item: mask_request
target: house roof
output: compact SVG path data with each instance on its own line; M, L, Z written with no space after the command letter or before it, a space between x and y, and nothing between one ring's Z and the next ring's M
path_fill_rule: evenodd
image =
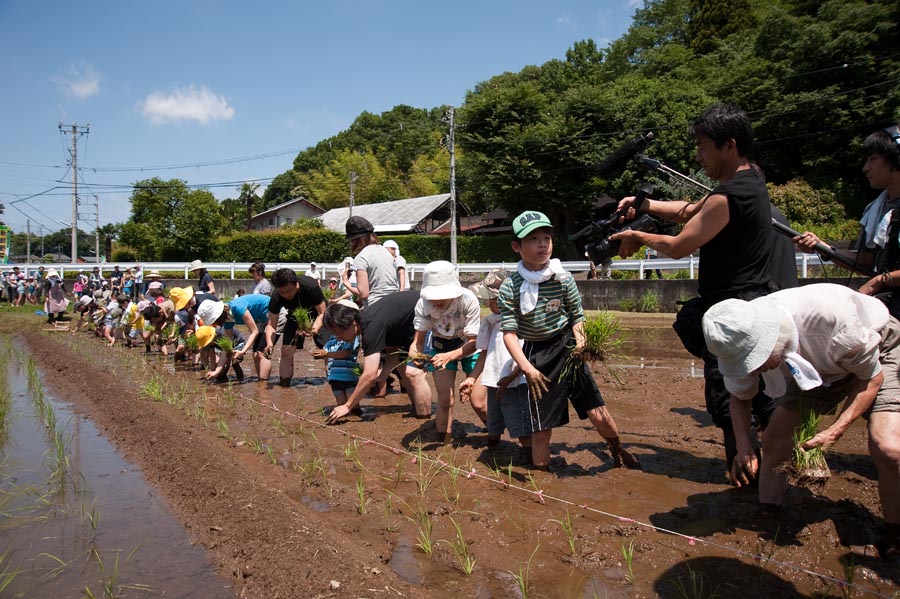
M315 210L320 214L325 213L324 209L313 203L303 197L299 197L269 208L262 212L256 214L250 219L253 220L297 203L304 203Z
M375 233L398 232L406 232L411 231L434 212L446 204L450 198L450 193L394 201L353 206L353 216L360 216L370 221L374 227ZM346 222L350 216L349 206L329 210L319 217L326 228L344 234Z

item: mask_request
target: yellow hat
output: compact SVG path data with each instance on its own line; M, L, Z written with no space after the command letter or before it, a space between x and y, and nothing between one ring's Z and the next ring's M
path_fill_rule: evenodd
M177 310L183 309L189 302L192 298L194 294L192 287L183 288L175 287L170 290L169 295L169 299L174 302L175 308Z
M204 348L212 342L215 336L215 328L211 326L201 326L196 329L195 334L199 343L199 348Z

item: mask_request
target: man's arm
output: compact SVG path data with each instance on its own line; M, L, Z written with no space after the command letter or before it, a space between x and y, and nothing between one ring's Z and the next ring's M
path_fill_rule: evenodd
M857 379L856 383L848 394L852 399L847 403L845 408L831 426L816 435L801 446L805 450L820 447L825 451L836 443L854 421L867 412L872 405L883 383L884 377L883 372L880 372L869 380L861 380Z
M335 407L331 412L326 420L327 423L333 423L350 413L350 411L356 407L377 379L380 363L380 352L376 352L368 356L365 356L363 360L363 371L359 378L354 391L344 404Z
M641 245L645 245L675 259L679 259L697 250L722 231L729 221L729 212L727 198L722 195L713 195L703 201L679 234L675 236L670 236L630 230L611 235L609 240L622 240L619 255L624 258L633 254Z

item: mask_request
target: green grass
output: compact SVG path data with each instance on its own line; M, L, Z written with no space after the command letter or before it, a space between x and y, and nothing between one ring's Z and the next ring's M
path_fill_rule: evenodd
M639 298L622 300L619 305L621 311L629 312L650 313L656 313L660 312L659 296L654 292L649 290L642 294Z

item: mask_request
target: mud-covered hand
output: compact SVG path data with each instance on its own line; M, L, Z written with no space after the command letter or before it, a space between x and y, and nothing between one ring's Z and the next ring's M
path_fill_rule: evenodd
M268 360L270 360L271 359L274 348L272 345L267 345L263 351L263 357Z
M461 402L466 403L470 400L473 389L474 389L475 379L471 377L468 377L459 384L458 389L460 400Z
M351 410L352 409L345 404L335 406L331 411L326 419L326 424L333 424L350 413Z
M542 399L544 393L549 390L550 379L534 367L525 371L524 373L531 395L538 400Z
M749 485L757 476L759 464L756 454L753 452L748 453L739 453L735 456L732 467L732 484L738 487Z

